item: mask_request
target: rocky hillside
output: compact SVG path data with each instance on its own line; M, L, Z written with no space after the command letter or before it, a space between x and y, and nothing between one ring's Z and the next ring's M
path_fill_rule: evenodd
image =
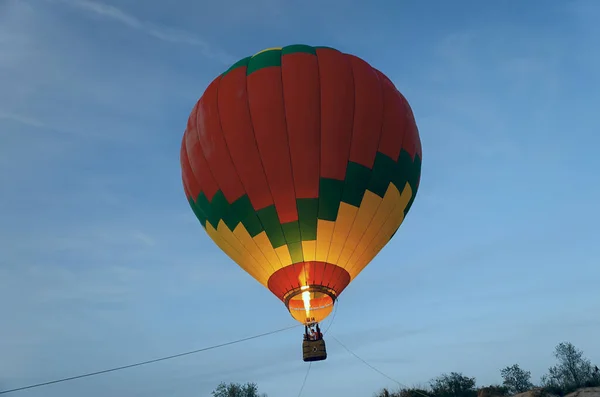
M600 397L600 387L588 387L590 388L585 388L579 389L574 392L569 394L564 397Z
M569 394L565 395L565 397L600 397L600 387L591 387L587 388L582 388L575 391ZM541 397L541 388L537 388L526 392L517 394L512 397ZM559 397L549 393L542 397ZM483 397L493 397L491 396L480 396Z

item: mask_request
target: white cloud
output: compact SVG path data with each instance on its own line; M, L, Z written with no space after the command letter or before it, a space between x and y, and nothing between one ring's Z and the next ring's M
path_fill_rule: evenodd
M216 50L203 39L191 33L170 27L159 26L147 21L143 21L135 16L124 11L112 5L90 0L50 0L70 5L92 14L121 23L133 29L139 30L152 37L168 42L185 44L199 47L203 55L209 58L215 59L226 65L228 65L235 61L235 58L221 50Z
M421 79L411 84L415 86L413 96L408 98L416 109L417 121L421 130L424 150L436 157L450 158L469 175L480 170L472 167L473 161L505 161L514 163L523 159L536 146L536 157L552 151L553 142L543 138L544 131L551 129L556 108L561 100L561 79L563 72L559 61L564 58L568 41L530 32L518 27L504 28L500 25L487 27L476 31L468 28L448 35L440 40L437 46L433 46L430 56L424 59ZM424 164L424 172L443 173L443 168L430 167ZM528 135L512 133L516 128L529 131Z
M16 114L0 112L0 120L6 120L16 122L27 126L40 128L44 128L45 124L33 118ZM0 132L6 134L7 132L3 128Z
M49 3L36 3L35 7L25 1L11 1L0 14L0 126L0 134L18 134L15 124L32 129L43 129L45 134L62 134L61 140L83 137L126 144L139 144L139 137L144 136L146 142L151 138L148 133L153 127L171 117L173 105L180 106L185 112L200 95L205 79L203 71L207 64L201 58L212 57L213 61L230 63L229 56L215 50L195 36L173 29L156 27L114 7L91 1L55 1ZM65 19L58 10L63 3L89 14L109 19L130 28L138 29L166 43L182 44L200 47L200 51L191 52L180 46L163 46L159 50L138 54L113 41L110 53L97 48L94 27L82 32L73 21ZM188 56L202 65L192 70L181 70L177 73L172 73L172 54ZM5 144L1 150L15 151ZM185 127L185 114L183 114L181 128ZM27 138L34 144L36 139ZM27 135L18 132L24 139Z

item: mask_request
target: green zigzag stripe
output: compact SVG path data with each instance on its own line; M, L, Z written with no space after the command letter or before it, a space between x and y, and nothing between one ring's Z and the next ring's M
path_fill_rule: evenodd
M297 199L298 221L281 224L274 205L255 211L247 195L242 196L230 205L221 191L217 192L210 203L202 191L195 201L189 198L189 204L204 228L207 221L216 229L221 219L231 231L241 222L253 238L264 230L274 248L288 245L293 263L303 261L301 242L315 240L317 231L317 220L336 221L341 201L359 208L366 190L383 197L389 185L392 182L401 193L407 181L412 189L412 196L404 212L407 214L416 196L421 170L421 160L417 154L413 162L408 152L402 150L396 163L386 155L378 152L372 169L353 162L348 163L344 181L327 178L320 178L319 198L305 199Z

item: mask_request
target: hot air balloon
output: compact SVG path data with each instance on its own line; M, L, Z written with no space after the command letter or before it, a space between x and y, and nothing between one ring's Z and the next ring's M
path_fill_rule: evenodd
M358 57L331 48L302 45L267 49L240 60L211 82L191 112L183 138L180 156L184 189L191 208L211 239L236 263L283 302L293 318L305 325L304 361L325 360L326 351L320 330L315 339L308 335L308 328L323 321L332 311L337 298L392 238L410 209L419 187L422 152L419 134L410 105L387 76Z

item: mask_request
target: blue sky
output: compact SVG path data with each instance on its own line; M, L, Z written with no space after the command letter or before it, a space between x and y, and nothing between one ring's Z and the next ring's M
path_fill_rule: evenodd
M559 341L570 341L600 362L600 303L596 286L600 283L599 139L600 2L544 0L489 2L475 1L341 1L228 0L219 2L135 0L0 0L0 223L0 387L10 388L203 347L294 324L281 302L228 259L205 234L187 204L180 181L179 145L189 112L211 79L234 61L264 48L295 43L332 46L362 57L387 74L411 102L421 133L424 155L421 185L414 207L394 239L343 294L331 333L370 363L407 385L422 383L443 372L461 371L484 384L500 381L499 369L517 362L531 371L536 381L553 362L552 350ZM300 330L154 365L22 392L23 397L113 396L178 397L207 396L219 381L254 381L271 397L296 396L307 368L300 358ZM304 394L368 396L382 387L395 385L363 365L330 338L328 360L313 366ZM255 307L270 314L256 322Z

